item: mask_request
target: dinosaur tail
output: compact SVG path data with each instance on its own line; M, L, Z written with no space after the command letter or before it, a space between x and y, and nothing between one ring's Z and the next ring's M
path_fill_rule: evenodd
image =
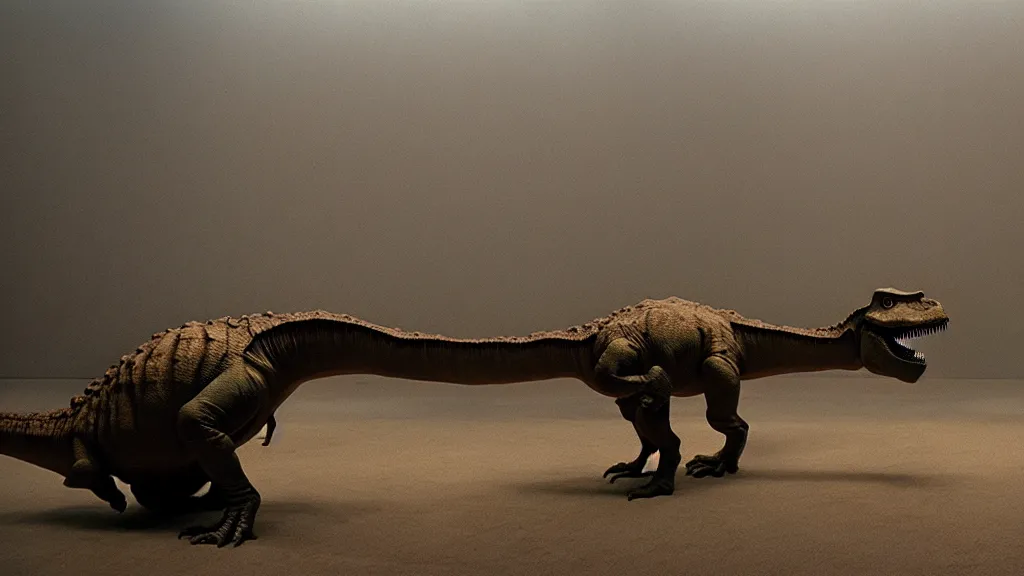
M71 425L71 410L64 409L47 412L33 413L0 413L0 455L8 456L63 475L68 473L72 462Z
M528 336L481 339L458 339L380 327L361 322L317 319L286 322L257 335L244 352L249 364L263 373L286 377L291 380L304 380L331 375L352 374L370 374L414 380L467 384L498 384L564 378L578 378L592 367L593 333L543 332Z

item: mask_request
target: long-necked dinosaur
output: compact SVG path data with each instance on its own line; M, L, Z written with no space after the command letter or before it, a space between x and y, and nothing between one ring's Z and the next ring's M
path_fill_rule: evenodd
M687 475L719 477L737 471L749 428L737 412L741 380L786 373L867 368L871 372L913 383L925 372L925 358L904 343L905 339L946 327L948 319L940 304L918 292L878 289L869 304L834 326L812 329L772 325L724 310L676 298L644 301L582 325L520 337L459 339L380 326L352 317L320 311L289 314L270 313L189 323L157 334L95 380L64 409L28 414L0 413L0 452L63 475L65 486L88 489L120 512L127 502L112 478L125 482L140 505L152 510L217 509L224 513L216 525L188 527L180 533L194 544L238 545L254 537L253 526L261 498L243 470L235 450L268 425L266 445L274 427L273 413L304 381L332 375L371 374L416 380L478 385L575 378L615 401L640 438L640 454L632 461L615 464L604 473L615 478L652 476L648 483L627 493L630 500L672 494L680 460L680 440L670 427L669 398L705 395L709 426L726 436L723 448L713 455L697 455L685 465ZM642 471L653 453L661 453L657 471ZM203 497L194 496L209 482L211 487Z

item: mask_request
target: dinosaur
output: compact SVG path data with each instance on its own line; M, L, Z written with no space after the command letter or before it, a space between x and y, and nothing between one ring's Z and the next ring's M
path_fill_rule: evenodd
M596 392L615 401L623 418L631 423L641 445L638 457L607 468L604 478L651 477L647 483L627 492L628 500L673 494L682 444L669 423L670 398L704 395L707 423L726 438L719 452L696 456L685 464L686 476L719 477L737 472L750 427L738 414L741 381L786 373L861 369L910 383L918 381L927 366L923 355L909 347L907 339L946 328L948 319L940 303L919 293L885 288L874 291L871 302L830 327L809 329L775 325L743 317L739 313L677 298L647 299L581 325L516 337L461 339L376 325L352 316L318 310L285 314L265 313L190 323L156 334L93 381L63 409L33 413L0 413L0 453L58 473L67 487L89 490L120 513L126 509L126 498L113 481L120 479L143 508L163 512L190 510L222 511L220 519L211 525L186 527L178 535L194 544L237 545L256 538L254 524L262 498L244 472L235 450L265 429L263 445L268 445L275 426L274 412L303 382L334 375L363 374L466 385L490 385L564 378L577 378ZM657 469L644 472L645 463L658 452Z

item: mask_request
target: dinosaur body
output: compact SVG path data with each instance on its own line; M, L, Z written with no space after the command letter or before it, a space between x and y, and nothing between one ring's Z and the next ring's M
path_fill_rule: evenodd
M261 497L246 477L234 450L266 428L265 446L273 433L275 410L305 381L332 375L363 374L468 385L500 384L575 377L600 394L614 398L624 418L632 423L642 446L637 459L612 466L605 473L616 478L651 476L650 483L629 492L629 499L671 494L680 459L680 439L670 430L669 398L705 395L709 425L725 436L725 446L714 456L697 456L686 465L687 473L698 477L735 472L746 441L747 425L737 414L740 380L791 372L863 368L912 383L924 372L924 358L900 345L899 337L944 326L948 320L939 303L915 293L880 288L868 306L859 309L842 322L826 328L804 329L767 324L736 313L677 298L646 300L580 326L517 337L460 339L379 326L350 316L318 311L290 314L264 314L191 323L157 334L89 385L67 408L38 414L0 414L0 452L61 474L69 487L89 489L120 512L127 502L112 480L116 477L129 485L138 503L153 510L176 511L194 507L225 510L221 520L213 526L188 528L181 533L196 543L237 544L255 537L252 528ZM658 471L641 472L649 457L660 450ZM212 487L202 498L193 496L208 482Z

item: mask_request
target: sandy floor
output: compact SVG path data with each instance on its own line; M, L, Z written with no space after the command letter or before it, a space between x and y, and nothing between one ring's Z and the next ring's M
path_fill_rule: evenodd
M627 483L609 485L599 477L608 464L633 457L638 445L628 424L620 420L614 405L571 381L473 389L375 379L339 379L308 383L279 413L279 427L270 448L249 443L239 453L265 500L256 526L260 539L233 550L191 546L174 538L177 528L196 519L154 520L132 503L122 516L84 492L62 488L59 477L6 458L0 460L0 552L4 574L272 574L523 574L879 575L1024 574L1024 382L926 380L912 387L879 379L839 378L778 378L747 384L741 413L751 424L751 436L740 474L724 479L679 478L675 496L626 502ZM34 382L0 387L0 410L61 406L80 384ZM717 450L721 440L702 420L702 399L676 401L673 419L687 455Z

